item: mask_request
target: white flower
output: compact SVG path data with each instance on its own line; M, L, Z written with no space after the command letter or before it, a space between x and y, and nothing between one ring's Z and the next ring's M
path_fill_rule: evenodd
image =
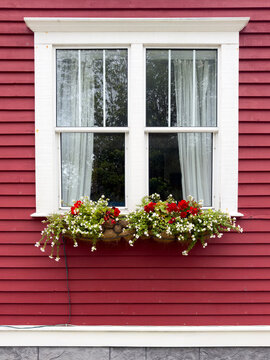
M204 245L203 243L203 248L207 247L208 244L206 242Z
M221 233L216 236L219 238L221 238L223 235L223 233Z
M129 240L129 245L131 246L135 245L134 244L132 240Z
M40 247L40 243L38 242L36 242L35 245L35 247Z
M53 259L53 256L51 255L48 257L51 259Z
M240 227L240 225L238 225L238 229L241 234L243 232L243 228Z
M56 261L58 262L60 259L60 257L56 257L55 260Z
M51 247L54 247L55 243L53 242L51 242Z
M75 241L73 246L75 247L78 247L78 243L76 242Z
M44 247L43 247L39 249L43 252L45 252L45 251Z
M96 251L96 247L94 246L91 247L91 252L92 252Z
M188 256L188 252L185 250L186 251L182 251L182 255L187 256Z

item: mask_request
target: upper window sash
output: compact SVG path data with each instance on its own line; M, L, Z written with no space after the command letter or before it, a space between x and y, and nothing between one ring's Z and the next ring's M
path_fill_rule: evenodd
M218 49L195 48L146 48L146 123L147 127L208 127L215 127L217 124L217 84L218 76L217 71L218 53Z
M127 126L127 106L128 100L127 96L128 80L128 53L127 49L122 49L112 48L110 49L56 49L56 123L58 127L120 127Z

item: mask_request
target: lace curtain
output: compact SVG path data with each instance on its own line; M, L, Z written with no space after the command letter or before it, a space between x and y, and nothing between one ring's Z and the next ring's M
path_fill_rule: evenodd
M207 51L201 52L201 57L197 58L194 70L194 61L192 51L188 52L175 51L172 58L174 69L175 83L176 105L177 126L186 127L194 126L201 127L216 126L216 64L215 59L211 59L211 54L207 60ZM182 187L183 199L191 194L196 200L204 199L204 206L211 206L212 202L211 196L212 178L212 134L208 133L178 133L179 158L182 176Z
M57 122L57 126L63 126L85 127L94 125L94 100L95 88L93 66L93 60L87 51L80 50L60 50L57 55ZM91 196L91 188L93 159L94 133L61 133L62 191L62 195L63 205L71 205L72 201L77 199L84 195Z

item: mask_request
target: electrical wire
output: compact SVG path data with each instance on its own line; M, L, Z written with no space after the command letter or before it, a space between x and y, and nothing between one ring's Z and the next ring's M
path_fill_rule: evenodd
M64 324L47 325L29 326L21 327L23 326L4 325L0 325L0 328L9 328L19 330L28 330L33 329L54 327L61 326L65 326L67 327L72 326L76 326L71 324L71 298L69 284L69 275L68 264L67 260L65 239L63 236L62 239L64 252L65 264L66 277L66 281L68 300L68 321Z

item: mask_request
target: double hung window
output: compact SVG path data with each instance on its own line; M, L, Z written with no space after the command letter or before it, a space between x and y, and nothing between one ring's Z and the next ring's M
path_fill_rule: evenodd
M125 131L128 136L128 116L127 109L128 91L128 49L90 49L84 50L56 49L56 95L57 99L56 130L60 135L60 152L61 166L60 183L61 205L64 206L85 195L96 201L102 194L109 195L112 205L125 206L125 141ZM149 193L158 193L164 198L171 194L178 200L192 195L197 199L203 199L206 206L212 206L213 146L213 133L216 129L217 77L217 50L212 50L146 49L146 126L148 150L146 152L149 176L141 174L149 188ZM144 131L136 135L144 138ZM129 149L137 152L139 149Z
M115 205L129 210L134 209L144 195L158 192L164 198L172 193L176 199L186 198L189 194L204 202L204 206L225 209L237 216L238 108L238 50L239 32L249 20L244 18L180 19L77 19L27 18L26 23L35 33L36 139L36 212L33 216L43 216L67 206L80 197L86 195L95 200L104 194Z

